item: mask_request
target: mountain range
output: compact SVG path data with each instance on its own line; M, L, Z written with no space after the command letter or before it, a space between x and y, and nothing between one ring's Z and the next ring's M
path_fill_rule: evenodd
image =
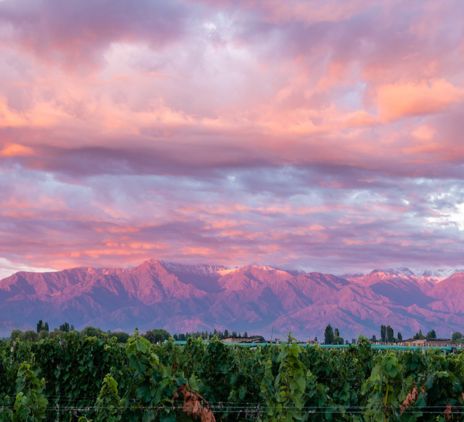
M378 335L380 324L390 325L406 337L421 329L425 331L435 329L440 336L449 336L454 331L464 331L464 272L458 271L448 276L425 273L418 275L407 269L391 270L375 270L369 273L339 276L315 272L292 271L266 266L251 265L235 268L216 265L190 265L149 260L133 268L75 268L61 271L40 273L19 272L0 281L0 336L8 335L14 328L31 329L39 319L48 321L52 328L66 321L78 327L95 326L104 329L133 331L136 327L142 330L164 328L173 333L201 330L226 329L283 338L290 332L300 339L321 337L327 323L340 329L342 336L351 340L361 334L368 336Z

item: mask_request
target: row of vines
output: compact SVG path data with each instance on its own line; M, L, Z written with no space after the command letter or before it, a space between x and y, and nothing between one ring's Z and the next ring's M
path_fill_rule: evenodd
M184 347L170 342L155 345L139 335L132 336L127 343L118 343L115 338L84 337L73 331L62 335L33 342L15 339L0 342L0 421L193 421L390 421L464 421L464 353L446 354L436 351L381 352L372 350L367 341L361 340L358 345L342 350L330 350L317 347L302 347L295 343L254 348L230 347L217 340L207 342L191 338Z

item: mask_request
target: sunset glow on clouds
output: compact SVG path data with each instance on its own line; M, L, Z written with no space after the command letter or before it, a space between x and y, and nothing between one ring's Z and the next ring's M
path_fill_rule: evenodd
M336 272L396 266L423 268L462 266L464 233L464 9L460 1L345 0L341 1L276 1L46 0L4 0L0 4L0 267L4 273L22 268L60 268L84 265L132 265L150 257L168 260L238 265L250 262Z

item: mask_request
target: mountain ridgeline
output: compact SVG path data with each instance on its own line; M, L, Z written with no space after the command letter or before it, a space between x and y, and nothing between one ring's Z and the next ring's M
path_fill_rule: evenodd
M464 326L464 271L440 279L431 275L416 275L408 270L375 270L368 274L341 276L311 272L290 271L266 266L251 265L233 269L214 265L188 265L149 260L134 268L77 268L55 272L39 273L19 272L0 281L0 335L7 335L14 329L33 328L37 320L46 320L54 327L66 320L78 328L92 325L104 329L132 331L136 327L142 330L161 327L173 332L221 329L225 328L284 338L289 331L299 338L321 337L325 327L329 323L340 328L345 338L377 334L380 324L389 324L407 336L421 329L426 331L432 328L440 334L449 336L452 331L462 330Z

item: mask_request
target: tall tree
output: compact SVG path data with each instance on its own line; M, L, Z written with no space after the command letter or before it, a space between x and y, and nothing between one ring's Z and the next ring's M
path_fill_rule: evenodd
M386 327L385 325L381 325L381 340L382 342L386 342Z
M421 339L425 339L424 333L423 335L421 328L419 331L419 332L416 333L413 338L414 340Z
M58 329L63 332L70 332L70 331L74 330L74 326L68 323L69 322L64 322L64 323L60 325Z
M324 334L324 343L327 344L333 344L334 342L334 332L332 327L330 324L326 326Z
M44 332L42 331L49 332L49 327L48 323L43 321L44 320L39 320L36 325L36 329L37 333Z
M394 332L393 328L389 325L386 328L386 341L390 343L394 342L395 341Z

